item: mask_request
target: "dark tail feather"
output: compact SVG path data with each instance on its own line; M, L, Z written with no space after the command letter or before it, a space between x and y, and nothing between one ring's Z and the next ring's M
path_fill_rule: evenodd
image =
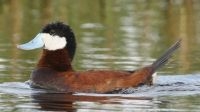
M176 50L180 47L181 43L181 39L180 39L170 47L160 58L155 61L152 65L153 72L154 72L158 69L162 67L164 65L165 65L168 60L172 55L175 51Z

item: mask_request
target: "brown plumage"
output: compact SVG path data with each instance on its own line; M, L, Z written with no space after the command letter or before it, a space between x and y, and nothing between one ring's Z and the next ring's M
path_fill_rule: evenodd
M37 87L67 92L75 92L98 93L106 93L125 88L132 87L137 87L141 85L151 83L152 79L152 74L158 69L164 65L174 52L180 46L181 40L178 41L174 44L157 60L152 64L148 66L136 70L130 71L123 71L109 70L105 71L101 70L77 71L73 70L71 63L75 52L75 40L74 35L71 29L66 25L62 23L58 22L59 23L53 23L45 26L42 32L46 34L49 33L52 38L62 38L62 37L66 38L67 43L67 47L57 46L60 48L56 50L52 50L46 49L54 46L46 47L45 43L42 55L36 68L32 73L30 78L32 87ZM25 49L23 45L20 49ZM45 38L43 36L43 41L45 41Z
M82 92L105 93L124 88L133 87L137 87L150 81L151 81L152 75L155 71L165 63L171 55L171 53L179 47L180 41L179 41L166 52L168 54L165 54L157 61L151 65L137 70L132 72L124 71L96 71L94 70L78 72L73 70L71 64L71 63L68 57L69 56L65 49L55 51L51 51L43 50L43 54L36 69L32 74L31 80L33 81L34 85L40 87L48 89L53 89L61 91L72 92Z

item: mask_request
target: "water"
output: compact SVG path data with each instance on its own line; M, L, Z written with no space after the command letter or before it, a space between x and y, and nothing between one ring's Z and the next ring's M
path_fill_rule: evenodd
M200 9L198 0L179 0L175 1L153 0L88 0L81 1L75 0L68 0L64 1L60 0L52 1L54 0L35 0L31 2L23 0L17 0L3 1L0 1L0 80L0 112L14 112L31 111L36 112L49 110L50 111L62 110L86 112L90 111L94 112L97 111L125 111L123 112L141 111L199 111L200 99L199 100L200 92L200 62L199 58L200 53L199 46L200 41L199 37L200 35L199 31ZM78 93L70 94L60 93L53 91L36 90L29 87L25 82L28 81L30 73L34 68L41 53L41 49L30 51L23 51L16 48L16 44L27 42L35 36L40 31L42 26L49 22L59 20L63 21L71 26L75 32L78 45L77 48L76 56L73 62L73 67L77 70L97 69L132 70L152 63L157 58L174 42L182 37L182 46L175 54L166 66L159 70L155 78L153 86L143 86L136 88L131 88L125 89L116 94L94 94Z
M200 93L200 87L198 77L199 79L200 75L191 75L183 76L179 76L161 76L157 78L155 85L150 87L146 86L141 87L137 88L131 88L124 90L117 94L96 94L76 93L72 94L60 93L52 91L48 91L32 89L26 84L21 82L12 82L2 83L0 86L1 95L0 93L1 99L0 104L1 106L0 111L34 111L49 110L53 111L57 110L82 111L127 111L140 111L144 110L149 111L199 111L199 105L200 101L198 97Z

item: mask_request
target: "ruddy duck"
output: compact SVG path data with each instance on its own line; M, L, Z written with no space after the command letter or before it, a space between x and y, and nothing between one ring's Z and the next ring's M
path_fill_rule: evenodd
M67 25L61 22L51 23L46 25L42 30L34 39L29 42L25 44L19 45L17 47L24 50L30 50L38 48L43 48L42 55L35 69L32 73L30 79L32 87L36 87L55 90L60 91L74 93L74 92L97 93L106 93L114 91L131 87L137 87L144 84L149 84L152 79L152 74L158 69L164 65L174 52L174 51L180 47L181 40L179 40L174 44L158 59L150 65L131 71L126 71L120 70L122 71L112 70L97 70L79 71L75 71L72 66L71 63L73 59L75 53L76 47L76 43L74 34L71 28Z

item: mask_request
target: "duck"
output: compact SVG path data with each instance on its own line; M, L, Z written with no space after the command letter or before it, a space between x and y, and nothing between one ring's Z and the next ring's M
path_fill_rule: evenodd
M72 65L72 61L75 55L76 47L76 42L75 35L73 31L70 26L62 22L53 22L48 24L44 26L40 32L30 41L24 44L17 45L17 48L24 50L32 50L42 48L42 54L35 68L32 72L30 76L30 86L33 88L41 88L47 90L52 90L69 93L107 93L128 88L136 88L142 85L152 85L152 75L159 69L168 62L174 52L180 47L181 43L181 38L173 44L156 60L151 64L131 71L121 70L92 70L78 71L73 69Z

